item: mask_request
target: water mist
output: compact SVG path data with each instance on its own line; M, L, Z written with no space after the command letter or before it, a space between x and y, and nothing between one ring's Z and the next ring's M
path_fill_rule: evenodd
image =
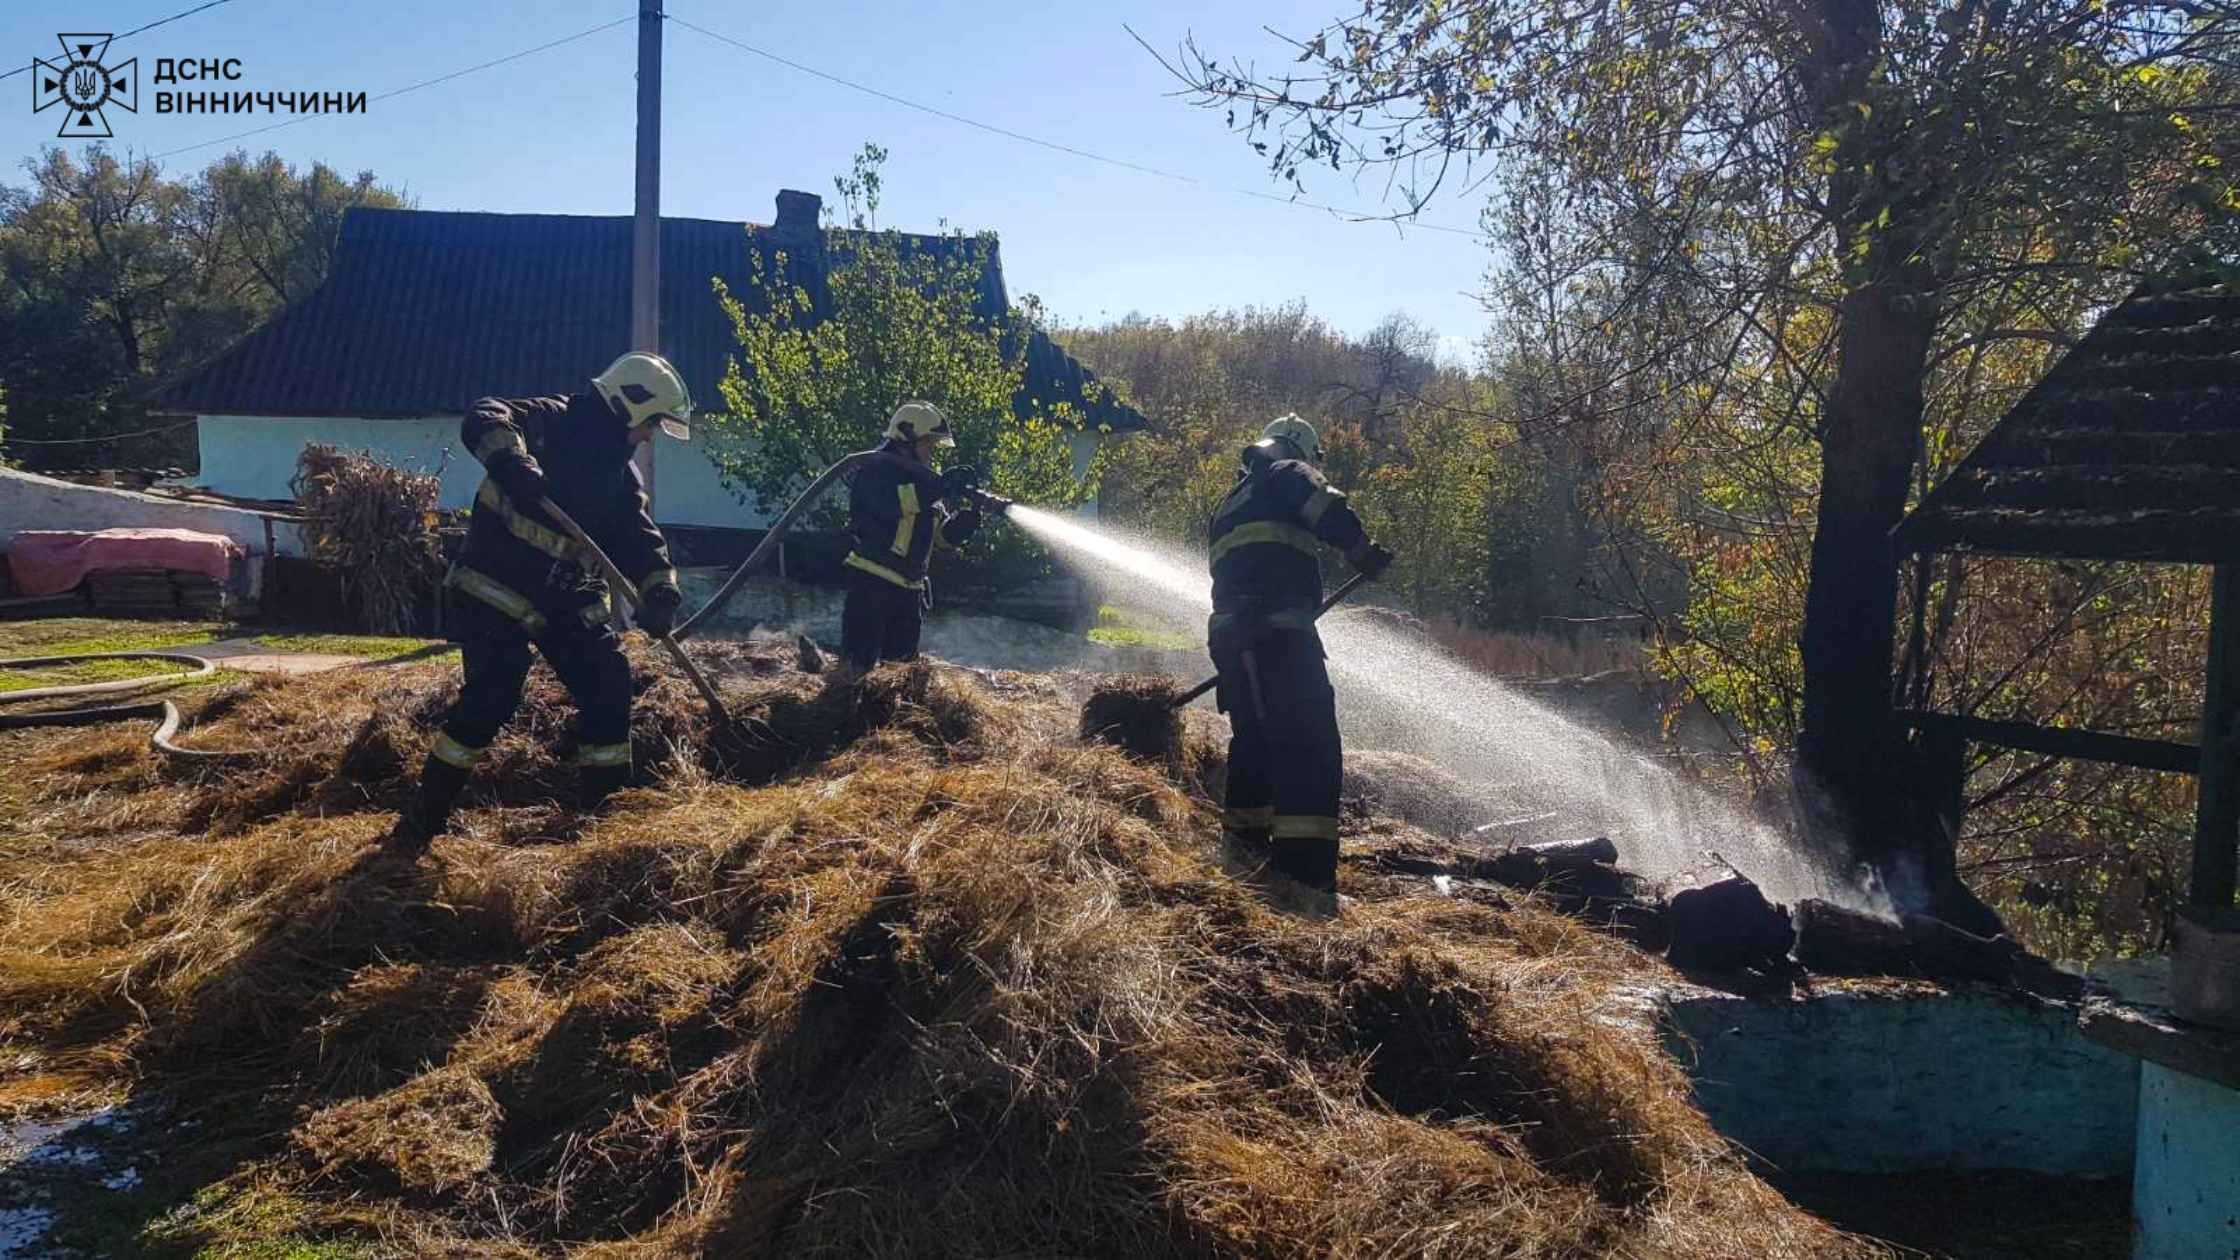
M1551 815L1546 840L1605 833L1618 844L1626 867L1655 880L1702 867L1713 852L1750 876L1777 902L1818 895L1871 909L1864 894L1744 812L1685 784L1666 767L1520 694L1516 690L1455 660L1433 642L1366 619L1333 614L1322 626L1348 747L1393 749L1424 757L1525 816ZM1211 611L1210 580L1200 554L1022 506L1010 510L1011 521L1098 575L1126 601L1186 621L1201 621Z

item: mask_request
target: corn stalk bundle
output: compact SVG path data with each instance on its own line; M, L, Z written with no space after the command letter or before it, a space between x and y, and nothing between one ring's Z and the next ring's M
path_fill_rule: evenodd
M400 469L367 452L348 453L327 444L306 444L290 484L303 515L303 535L314 559L337 570L345 603L356 612L366 632L395 635L414 632L419 599L441 568L441 556L432 528L440 487L439 476Z

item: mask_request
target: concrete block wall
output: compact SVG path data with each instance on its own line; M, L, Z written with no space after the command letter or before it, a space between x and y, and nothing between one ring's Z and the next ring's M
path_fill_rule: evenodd
M2240 1260L2240 1091L2150 1062L2140 1063L2136 1172L2133 1198L2137 1224L2135 1260Z
M2137 1062L2084 1039L2072 1006L1986 989L1945 992L1926 987L1826 992L1802 999L1750 999L1689 987L1668 994L1661 1001L1669 1046L1694 1079L1697 1101L1720 1132L1783 1172L1891 1174L1930 1170L2017 1171L2063 1176L2117 1178L2130 1176L2140 1113Z
M192 503L133 491L86 486L16 470L0 469L0 550L20 530L97 530L107 528L179 528L226 536L259 558L267 552L266 517L254 511L217 505ZM282 555L304 555L301 538L292 522L273 522L272 548Z

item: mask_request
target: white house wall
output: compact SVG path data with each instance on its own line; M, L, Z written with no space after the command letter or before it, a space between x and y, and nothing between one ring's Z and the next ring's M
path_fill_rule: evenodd
M197 423L200 470L195 483L225 494L256 498L292 499L289 483L301 451L307 443L326 443L350 452L369 451L397 467L441 475L440 507L447 510L469 507L483 470L458 444L459 416L436 416L413 419L306 418L202 416Z
M399 419L202 416L197 426L201 466L196 482L217 492L251 498L288 499L298 456L306 444L319 441L349 451L369 451L399 467L441 474L440 508L467 508L482 478L482 468L457 444L459 416ZM756 511L725 486L708 452L704 425L687 445L658 439L654 478L656 519L664 524L741 529L762 529L776 514ZM1097 435L1075 431L1068 439L1076 477L1086 477L1100 440ZM1094 501L1079 509L1082 517L1096 518Z
M723 485L718 471L708 453L706 424L696 424L694 437L685 445L657 438L654 483L657 519L664 524L743 529L764 528L777 514L756 511Z
M1100 444L1099 436L1085 430L1075 430L1068 435L1068 442L1073 464L1073 475L1076 481L1086 480ZM1099 516L1097 499L1093 496L1077 508L1077 516L1086 520L1095 521Z

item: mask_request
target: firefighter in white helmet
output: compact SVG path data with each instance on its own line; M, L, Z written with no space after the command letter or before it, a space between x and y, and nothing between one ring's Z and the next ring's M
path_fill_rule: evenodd
M966 467L938 474L933 466L936 450L956 445L946 414L928 401L907 401L896 408L887 425L882 446L851 475L850 528L854 545L844 562L848 572L842 623L842 652L857 670L866 670L883 660L909 660L917 654L924 609L930 604L927 564L935 540L962 546L981 525L981 513L968 491L978 485L977 473Z
M446 577L445 626L463 646L463 686L423 769L420 792L389 838L393 848L416 853L443 831L476 763L517 707L535 647L570 692L579 710L577 761L581 805L594 806L630 778L630 673L611 623L611 592L575 543L538 505L548 498L587 532L641 591L636 623L650 635L668 634L682 598L663 535L652 519L632 452L658 433L685 441L694 402L677 370L659 355L633 351L618 358L583 391L562 396L483 399L470 407L461 427L461 442L488 471L475 499L465 544Z
M1335 892L1343 753L1334 700L1314 619L1322 600L1321 547L1335 547L1358 570L1375 578L1391 564L1392 554L1371 540L1343 494L1329 486L1317 466L1324 455L1315 428L1294 414L1269 422L1258 441L1244 449L1238 481L1216 509L1208 534L1214 610L1209 626L1209 648L1219 676L1217 703L1232 722L1223 826L1232 842L1252 854L1266 854L1273 869L1325 895Z

